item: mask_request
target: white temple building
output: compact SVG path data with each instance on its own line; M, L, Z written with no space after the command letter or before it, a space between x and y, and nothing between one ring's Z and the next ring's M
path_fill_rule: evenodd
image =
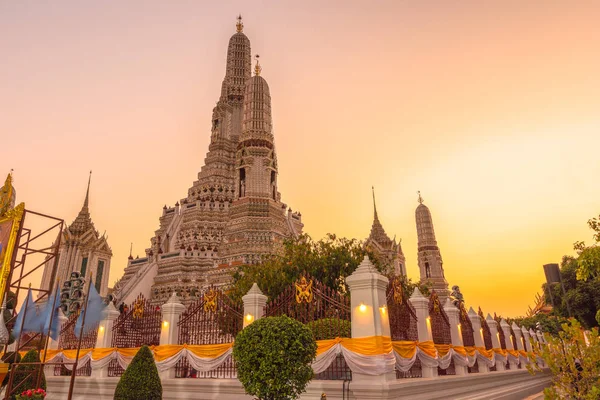
M99 293L103 297L109 295L108 284L112 252L105 235L101 236L95 228L89 210L89 196L91 176L91 171L83 206L75 219L68 227L63 230L59 249L57 274L55 282L61 285L70 278L71 272L80 272L88 282L91 276L92 282ZM50 289L51 276L54 259L44 265L41 287L46 290Z

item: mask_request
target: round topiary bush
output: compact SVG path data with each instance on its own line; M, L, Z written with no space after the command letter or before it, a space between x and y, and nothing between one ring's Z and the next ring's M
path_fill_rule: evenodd
M286 316L261 318L241 331L236 337L233 348L233 356L235 360L239 379L249 395L257 396L261 400L274 400L295 399L306 390L306 386L313 376L311 364L315 357L317 346L311 330L303 324Z
M148 346L144 345L137 353L121 377L115 391L114 400L162 400L162 386L156 365L151 351Z

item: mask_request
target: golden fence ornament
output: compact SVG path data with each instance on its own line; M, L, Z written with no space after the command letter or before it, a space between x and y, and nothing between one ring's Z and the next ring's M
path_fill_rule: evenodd
M400 277L396 277L393 281L392 285L393 293L393 299L395 304L401 305L403 302L403 290Z
M313 282L312 278L308 283L305 277L302 277L299 282L295 284L296 292L295 298L297 303L303 303L301 302L311 303L313 300L313 292L312 288Z
M433 303L433 310L436 314L440 313L440 301L438 296L436 292L433 292L431 296Z
M140 319L143 317L144 311L144 304L143 300L139 299L134 305L132 315L133 319Z
M205 293L203 298L204 300L204 311L207 312L216 312L217 310L217 300L218 292L212 288L206 293Z

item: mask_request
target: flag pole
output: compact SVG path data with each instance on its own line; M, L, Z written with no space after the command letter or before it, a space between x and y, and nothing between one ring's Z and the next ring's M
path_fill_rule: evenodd
M78 344L77 349L75 361L72 369L70 382L68 396L68 400L72 400L72 395L74 387L74 384L80 351L83 336L83 332L85 324L85 320L88 306L89 295L92 283L92 274L90 273L89 285L88 290L85 301L85 307L83 311L82 322L79 334Z
M46 358L50 338L56 305L56 301L58 297L58 289L59 285L57 281L52 307L50 311L51 312L50 317L48 329L45 342L44 351L42 362L40 366L40 372L38 376L36 384L36 388L39 388L42 374L41 371L43 371L46 362Z
M29 295L31 292L31 284L30 282L26 298L25 307L23 313L23 317L21 321L21 325L19 330L19 334L16 340L16 350L14 356L13 354L14 360L13 366L11 369L10 374L9 381L7 385L5 399L6 400L10 399L11 394L12 390L12 386L14 382L14 375L18 365L17 360L17 356L19 352L20 343L20 339L22 335L26 316L29 303Z

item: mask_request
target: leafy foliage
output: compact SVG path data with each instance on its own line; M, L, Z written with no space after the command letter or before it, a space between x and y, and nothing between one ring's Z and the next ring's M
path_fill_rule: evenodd
M566 256L562 260L560 272L561 279L565 289L564 294L559 284L555 284L550 287L554 304L553 315L565 318L569 318L569 307L573 317L574 317L587 329L598 325L596 319L596 315L600 306L600 279L577 280L579 265L578 260L572 257ZM546 284L543 288L547 294ZM546 301L551 301L548 297Z
M600 275L600 248L599 244L600 240L600 215L599 217L588 220L588 227L594 231L593 239L594 237L595 244L587 247L584 242L579 241L574 244L574 248L578 253L577 264L578 262L577 278L580 280L586 280L590 278L594 279L598 279Z
M39 372L41 376L39 388L46 389L46 381L44 372L39 365L19 365L15 371L13 382L12 389L17 389L15 394L11 395L12 400L16 399L16 394L20 394L24 390L34 388L38 388L36 386ZM41 362L37 350L29 350L21 360L20 363L30 363Z
M10 376L10 372L13 367L14 364L18 364L21 360L21 355L17 352L7 352L2 358L2 363L6 363L9 364L8 371L7 375L6 375L1 384L0 389L4 388L8 383Z
M156 365L151 351L148 346L144 345L137 353L121 377L116 388L114 398L116 400L158 400L162 399L162 386Z
M337 337L351 337L351 321L333 318L325 318L309 322L306 325L311 331L315 340L323 340L334 339Z
M543 346L539 349L541 356L549 367L552 373L552 386L545 389L545 399L600 399L600 341L597 327L587 333L587 344L580 324L574 319L570 319L568 323L563 324L558 336L547 336L548 346ZM540 367L531 362L527 368L533 373L539 371Z
M313 376L311 362L315 359L317 346L311 330L301 323L286 316L261 318L241 331L236 337L233 348L233 356L236 362L238 377L249 395L257 396L261 400L274 400L295 399L306 390L306 386Z
M540 313L530 317L525 317L510 319L506 319L510 326L514 320L518 326L525 327L527 330L532 329L537 330L539 329L543 332L553 335L557 335L562 330L561 325L569 322L566 318L553 315L549 315L542 313Z
M251 288L252 284L256 282L266 296L272 299L276 297L286 288L300 277L305 272L329 287L342 293L347 293L345 278L355 270L363 259L365 255L369 255L376 268L381 271L380 263L372 253L364 248L363 243L355 239L339 238L333 234L328 234L325 238L315 242L308 235L304 234L297 238L289 238L284 241L281 254L272 256L258 266L250 265L243 265L234 272L233 279L233 286L230 296L235 299L240 299Z

